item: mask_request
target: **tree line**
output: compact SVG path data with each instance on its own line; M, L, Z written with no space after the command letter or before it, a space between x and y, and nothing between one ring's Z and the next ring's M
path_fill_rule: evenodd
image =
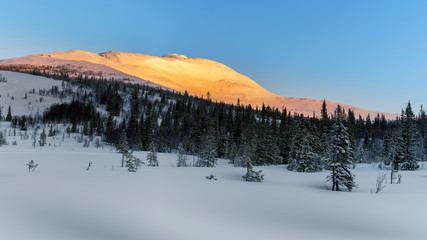
M262 105L261 107L241 104L237 98L236 104L228 104L173 91L118 80L84 76L71 77L67 72L47 73L35 67L22 69L8 65L8 69L52 78L63 81L63 87L58 94L68 96L72 101L51 106L42 116L14 116L11 121L14 126L25 130L28 124L33 125L38 122L71 124L71 132L80 132L89 136L101 136L105 142L114 146L118 144L121 134L125 132L130 149L134 151L142 150L148 151L152 145L159 152L172 152L199 156L199 166L216 166L216 158L226 158L236 166L244 166L250 160L252 165L265 165L288 164L288 169L293 171L310 172L339 169L341 165L350 166L359 163L378 163L380 167L388 167L396 170L415 170L419 168L418 161L424 160L427 152L427 116L422 108L417 116L413 113L411 103L407 105L401 116L393 120L387 120L383 115L356 117L352 109L343 109L339 106L327 106L324 100L319 117L288 112L286 107L279 108ZM336 177L347 178L351 175L346 168L330 179L333 183ZM328 107L335 108L334 114L328 114Z

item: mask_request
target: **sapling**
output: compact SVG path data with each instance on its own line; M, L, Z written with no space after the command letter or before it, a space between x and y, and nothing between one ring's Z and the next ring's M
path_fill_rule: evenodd
M35 164L34 160L29 160L31 161L27 163L29 173L30 172L32 172L37 168L38 164Z
M385 187L385 184L387 174L386 172L378 174L376 182L376 187L371 189L371 193L375 193L376 194L380 193Z

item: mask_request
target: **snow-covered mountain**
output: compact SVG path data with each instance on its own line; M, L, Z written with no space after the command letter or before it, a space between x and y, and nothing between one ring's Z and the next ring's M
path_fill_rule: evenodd
M286 107L288 111L302 113L309 116L320 114L321 100L317 100L305 98L292 98L280 96L272 93L263 88L251 79L220 63L211 60L199 58L188 58L184 55L170 54L160 57L136 53L106 52L98 54L79 50L30 55L24 57L2 60L0 64L4 65L15 64L26 64L40 66L66 66L73 69L79 73L95 73L107 78L128 78L136 82L147 83L152 85L156 84L182 92L187 91L189 94L206 97L208 92L213 100L223 101L227 103L236 103L239 97L241 103L259 107L263 104L281 108ZM346 109L353 109L356 115L365 116L369 114L373 116L380 112L362 109L344 104L339 104ZM327 102L328 109L331 113L338 103ZM383 113L387 118L394 119L397 114Z

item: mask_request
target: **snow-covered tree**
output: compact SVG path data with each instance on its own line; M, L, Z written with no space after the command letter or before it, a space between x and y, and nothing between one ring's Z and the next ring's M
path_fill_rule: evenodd
M6 138L5 137L2 131L0 131L0 146L7 144Z
M137 161L138 159L134 157L131 153L128 152L127 156L126 154L126 167L127 167L129 172L136 172L138 169L137 165Z
M5 120L8 121L12 121L12 118L11 107L9 104L8 111L8 112Z
M335 111L335 122L332 127L333 131L332 142L332 152L331 157L328 162L329 167L331 170L330 176L327 176L327 181L332 182L332 191L339 191L342 189L339 187L346 187L350 192L356 185L354 181L355 176L352 174L351 169L353 153L347 129L344 124L344 113L341 107L338 105Z
M187 155L186 157L184 149L181 143L178 148L177 163L177 167L186 167L187 165Z
M149 146L149 153L147 154L147 158L148 166L157 167L159 166L159 163L157 158L157 154L155 148L154 142L151 142Z
M321 171L322 169L321 163L319 155L313 152L312 144L314 143L315 139L307 127L304 119L302 119L298 129L294 137L292 150L290 156L291 156L290 161L288 166L288 170L302 172L312 172Z
M41 135L40 133L39 144L42 148L46 143L46 140L47 136L45 130L46 129L43 129Z
M128 144L127 139L126 131L124 130L123 130L118 144L116 146L116 151L117 151L122 154L122 161L121 166L124 167L124 164L126 156L129 154L130 149Z
M409 101L406 109L404 117L402 119L402 135L404 146L403 145L404 156L401 164L400 169L405 170L416 170L419 168L418 161L417 150L419 147L419 133L416 127L414 120L414 114L412 110L410 102Z
M280 155L280 150L277 144L277 140L273 136L272 132L267 123L261 123L259 127L258 139L257 143L256 150L253 156L253 165L264 165L279 164L282 162L282 158Z
M246 174L243 176L242 177L245 181L252 182L261 182L264 178L264 174L260 174L262 173L262 170L256 171L253 170L253 167L250 158L247 158L246 161L245 165L247 170Z
M212 131L209 131L205 139L204 146L200 154L199 158L197 162L197 166L202 167L215 167L217 164L216 150L216 146L214 136Z

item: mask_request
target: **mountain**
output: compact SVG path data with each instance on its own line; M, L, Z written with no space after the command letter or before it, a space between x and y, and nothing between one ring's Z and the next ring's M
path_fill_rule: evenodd
M302 113L309 116L320 114L321 100L317 100L305 98L292 98L280 96L272 93L263 88L251 79L220 63L211 60L199 58L188 58L183 55L171 54L160 57L136 53L127 53L110 51L98 54L79 50L68 51L43 54L38 54L17 58L2 60L0 65L21 64L26 64L40 66L64 66L75 71L75 75L84 73L91 75L95 74L108 78L127 78L133 81L154 85L158 85L181 92L187 91L189 94L206 97L208 92L213 100L236 104L238 97L241 103L259 107L263 104L281 108L286 107L288 111ZM366 116L368 114L372 115L383 114L389 119L393 119L398 115L362 109L344 104L339 104L346 109L353 109L356 115ZM327 101L328 110L331 114L338 103Z

